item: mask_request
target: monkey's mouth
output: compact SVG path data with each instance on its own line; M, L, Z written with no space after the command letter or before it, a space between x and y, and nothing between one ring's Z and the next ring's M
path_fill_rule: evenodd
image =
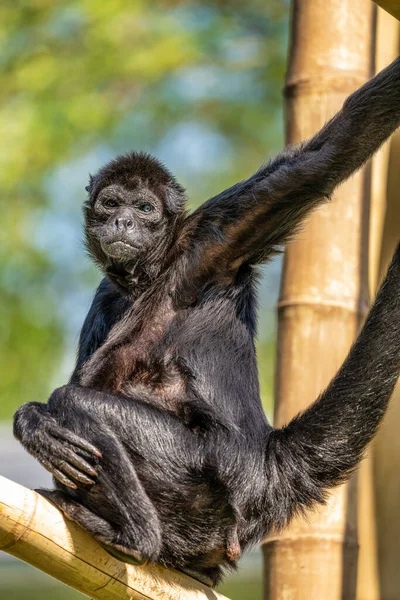
M125 240L113 240L111 241L102 243L102 247L104 252L110 257L122 260L125 259L132 258L132 256L136 255L139 249L131 243Z
M112 247L127 247L132 249L137 249L137 247L130 243L126 241L120 240L116 240L118 241L113 241L105 243L106 247L114 246Z

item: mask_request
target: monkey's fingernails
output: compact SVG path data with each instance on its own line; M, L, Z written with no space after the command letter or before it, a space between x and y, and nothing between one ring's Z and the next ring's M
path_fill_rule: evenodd
M98 475L96 470L90 465L84 461L83 460L79 462L81 463L76 465L80 470L92 476L97 478Z
M62 461L58 466L64 473L76 481L83 484L90 485L94 485L96 482L83 473L66 462Z
M78 469L80 471L87 474L97 478L97 472L93 466L76 453L68 450L69 451L65 451L63 456L66 461L67 462Z
M92 479L83 474L80 474L79 478L77 475L76 479L77 479L82 483L88 485L95 485L96 482Z
M85 440L80 440L80 443L74 443L82 449L95 456L100 458L102 457L102 453L94 446L90 443Z
M56 479L66 486L70 488L75 490L77 489L77 485L71 481L66 477L59 473L54 472L53 474Z
M102 456L102 453L94 446L90 443L85 440L80 440L79 444L75 442L75 445L79 447L83 450L99 458L103 457Z

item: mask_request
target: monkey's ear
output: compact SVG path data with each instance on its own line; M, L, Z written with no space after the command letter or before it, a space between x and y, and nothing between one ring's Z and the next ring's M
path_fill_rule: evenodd
M92 175L89 175L89 184L86 186L85 187L86 192L90 193L92 189L94 178Z
M183 189L180 185L178 190L169 186L165 186L165 197L167 209L170 213L175 214L182 214L184 211L186 200L184 188Z

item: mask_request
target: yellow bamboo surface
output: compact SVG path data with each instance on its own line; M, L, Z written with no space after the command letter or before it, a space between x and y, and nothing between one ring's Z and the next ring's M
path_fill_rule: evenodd
M0 476L0 549L32 565L93 599L110 600L224 600L224 596L179 572L156 566L137 567L125 564L109 556L97 543L93 538L77 525L65 519L58 509L40 495Z
M360 171L337 189L331 202L313 213L285 254L279 310L275 417L275 424L281 426L317 397L341 365L365 315L369 304L368 283L368 255L370 167ZM341 106L346 97L372 75L375 28L375 12L373 3L362 0L292 0L291 49L286 84L286 138L288 143L296 143L313 135ZM264 548L265 558L265 600L355 600L357 569L357 505L356 482L353 478L350 484L333 490L327 506L310 513L307 520L297 519L279 536L271 536Z
M373 462L373 448L371 448L366 459L362 462L359 473L358 515L359 543L360 548L358 564L357 600L384 600L393 596L381 594L383 569L378 566L378 552L387 541L388 537L393 535L393 525L382 534L382 525L377 523L376 497L374 491ZM397 243L396 236L388 236L385 224L389 158L395 135L389 143L385 144L373 158L372 167L369 243L369 275L370 297L374 298L378 287L382 242L383 234L385 237L385 248L390 237L391 243L381 276L385 273ZM383 9L379 8L377 18L375 64L375 72L379 72L398 55L400 26L399 22ZM393 555L395 565L394 576L389 579L399 582L397 563L398 555ZM397 224L397 238L399 236L399 222L395 215L389 215L390 221ZM389 437L381 431L377 439L386 441ZM395 403L392 399L390 415L392 419ZM392 505L396 505L399 494L393 496ZM385 503L387 503L387 489L385 485L384 492ZM397 189L394 201L396 207L398 203ZM394 462L393 474L399 466ZM389 562L385 560L383 570ZM388 515L387 507L383 512ZM393 460L392 452L390 452L391 460Z
M399 434L400 418L400 383L398 383L392 398L389 411L376 438L374 446L374 473L377 541L379 572L380 600L397 600L400 596L400 571L399 567L400 557L400 522L399 518L400 478L400 438ZM380 281L382 279L396 245L400 238L400 204L399 200L400 178L400 131L392 137L388 178L388 204L383 237L380 267Z
M400 1L398 0L375 0L376 3L389 13L395 17L399 20L400 20Z

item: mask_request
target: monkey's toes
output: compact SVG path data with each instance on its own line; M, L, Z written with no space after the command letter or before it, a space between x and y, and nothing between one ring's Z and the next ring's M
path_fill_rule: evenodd
M144 558L140 553L132 549L119 545L112 545L98 540L100 544L104 549L105 551L118 560L126 563L138 566L142 566L148 563L148 559Z

